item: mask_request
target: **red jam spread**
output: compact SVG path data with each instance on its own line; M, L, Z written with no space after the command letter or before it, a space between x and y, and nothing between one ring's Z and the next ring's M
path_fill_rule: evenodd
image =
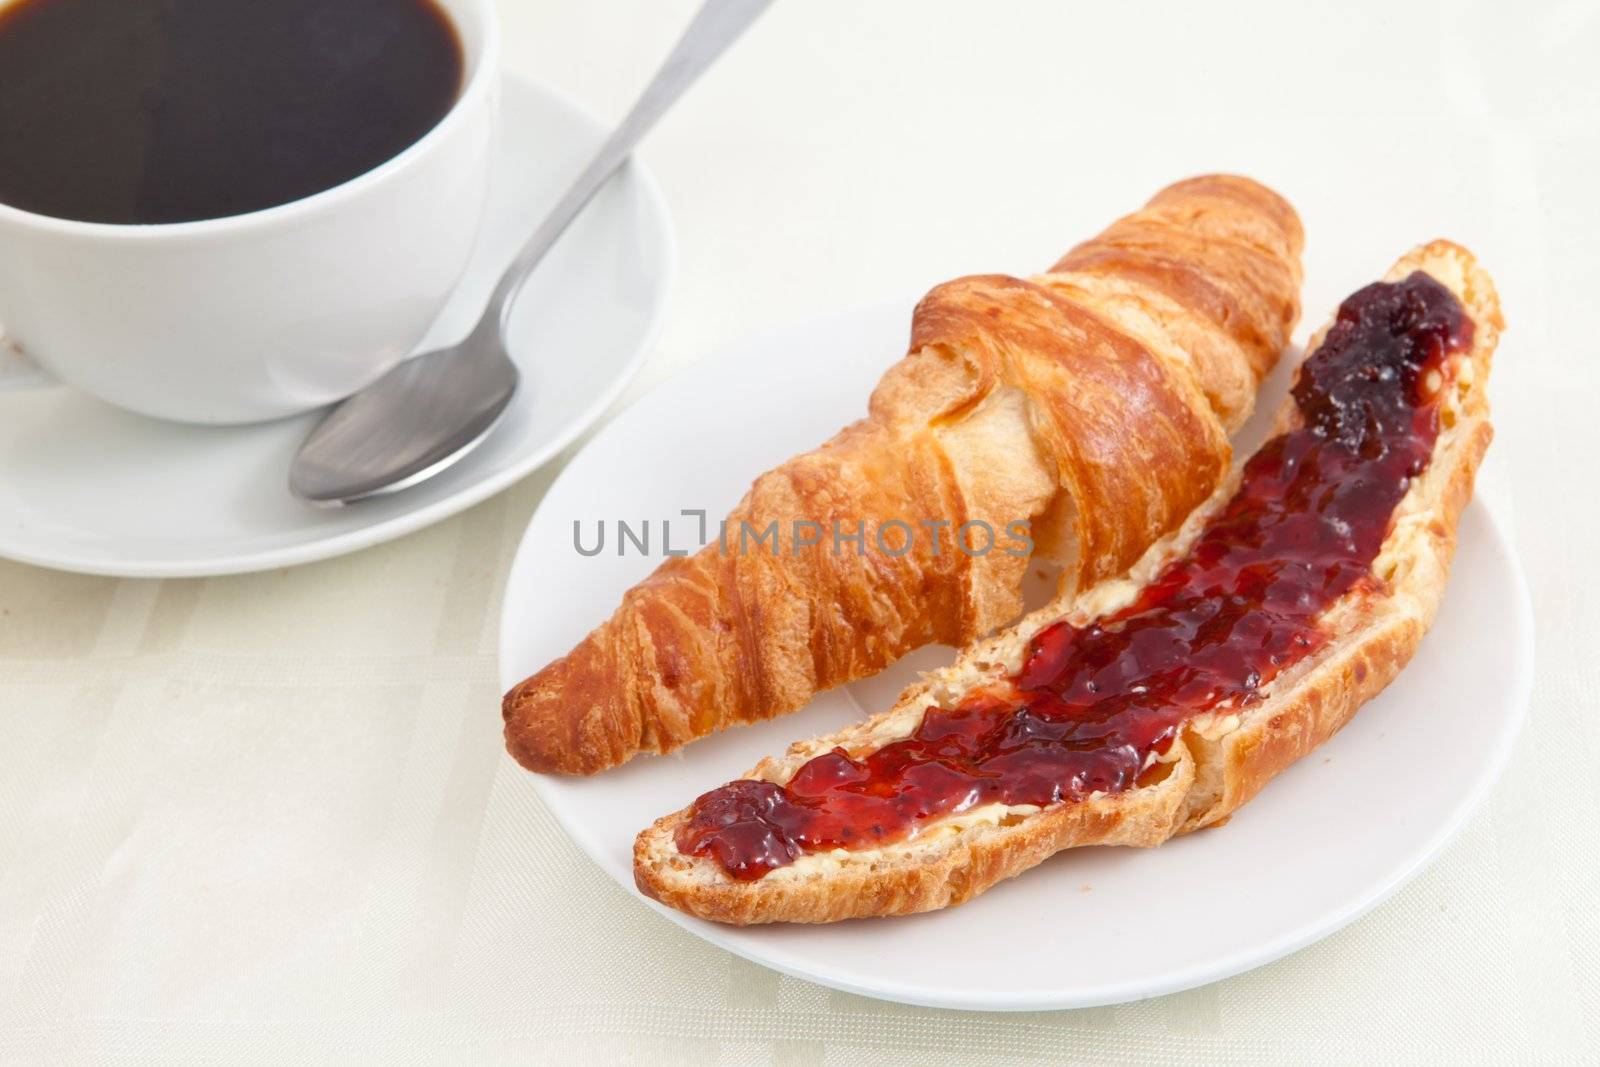
M1304 425L1269 441L1246 463L1238 489L1204 529L1187 555L1167 565L1130 605L1083 628L1059 621L1034 635L1020 673L969 696L953 709L928 708L913 734L855 759L839 747L806 762L786 785L738 780L700 796L675 836L682 853L711 857L735 880L754 880L811 852L871 848L906 838L925 822L993 803L1041 806L1134 787L1153 752L1165 753L1185 722L1200 713L1249 706L1278 674L1325 642L1316 620L1330 605L1369 576L1399 501L1430 458L1439 427L1438 396L1449 370L1446 354L1469 346L1473 326L1450 291L1420 271L1400 282L1372 284L1345 300L1323 342L1303 367L1292 392Z

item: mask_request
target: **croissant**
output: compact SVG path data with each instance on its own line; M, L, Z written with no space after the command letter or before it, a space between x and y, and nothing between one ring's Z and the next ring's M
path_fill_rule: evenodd
M1274 777L1329 739L1404 669L1439 610L1455 547L1457 523L1492 435L1486 386L1503 319L1492 277L1466 249L1441 239L1408 252L1379 283L1355 292L1316 339L1277 418L1274 436L1174 533L1156 543L1130 571L1060 599L962 651L951 665L923 676L886 711L788 749L638 834L634 854L636 884L654 899L703 918L729 923L810 922L917 913L960 904L1064 849L1093 845L1157 846L1175 836L1223 824Z
M1298 317L1302 231L1293 209L1273 191L1245 178L1218 175L1176 183L1032 280L988 274L936 286L915 308L909 354L883 374L865 417L820 446L760 476L726 521L729 534L691 556L671 558L627 593L615 613L575 648L511 690L502 701L507 747L520 763L533 771L589 774L641 752L665 752L719 729L791 712L825 689L873 674L925 643L962 645L1018 617L1030 557L1058 563L1063 594L1124 570L1210 496L1230 467L1229 433L1246 419L1260 381L1276 362ZM742 539L748 530L773 537L757 544Z

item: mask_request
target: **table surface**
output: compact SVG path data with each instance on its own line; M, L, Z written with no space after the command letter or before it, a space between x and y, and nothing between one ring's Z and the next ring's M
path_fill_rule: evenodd
M1582 1059L1600 1055L1600 611L1595 460L1600 351L1580 312L1600 282L1593 174L1600 170L1600 5L1554 4L1128 5L794 0L778 4L662 124L643 150L675 214L681 256L670 311L646 369L623 402L739 335L980 270L1034 270L1168 181L1205 169L1238 169L1280 187L1307 220L1307 326L1412 243L1444 233L1471 243L1499 278L1511 326L1493 384L1498 436L1479 491L1514 531L1535 599L1539 667L1530 718L1505 777L1471 825L1433 866L1367 918L1271 966L1184 994L1097 1010L1006 1016L907 1008L838 993L766 971L704 944L639 904L571 847L500 746L494 659L500 589L514 546L560 461L468 513L391 544L321 564L249 576L161 582L85 578L0 562L0 1060L284 1058L773 1064ZM504 0L507 63L615 121L688 19L693 0Z

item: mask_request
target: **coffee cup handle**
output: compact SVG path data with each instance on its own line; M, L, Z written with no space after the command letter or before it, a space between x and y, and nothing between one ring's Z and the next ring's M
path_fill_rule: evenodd
M26 355L19 345L4 334L3 328L0 328L0 392L28 390L48 387L58 384L57 380Z

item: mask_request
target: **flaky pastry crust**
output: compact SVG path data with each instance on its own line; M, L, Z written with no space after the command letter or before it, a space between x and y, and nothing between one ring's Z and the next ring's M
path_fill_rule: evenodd
M909 354L885 373L870 400L869 414L821 446L761 476L728 518L729 530L777 528L777 550L722 551L715 542L693 556L670 559L627 593L615 614L568 653L518 685L502 701L507 749L529 770L587 775L644 752L667 752L710 732L791 712L821 691L873 674L925 643L963 644L1018 617L1027 552L963 553L954 541L965 522L983 523L1004 538L1013 521L1031 522L1035 553L1061 563L1064 588L1075 589L1125 569L1212 493L1229 468L1228 434L1247 417L1261 378L1277 359L1298 316L1301 228L1290 205L1256 182L1209 175L1175 184L1032 280L985 274L936 286L916 307ZM934 533L919 531L904 555L795 545L796 521L849 530L862 521L869 547L889 520L946 522Z

